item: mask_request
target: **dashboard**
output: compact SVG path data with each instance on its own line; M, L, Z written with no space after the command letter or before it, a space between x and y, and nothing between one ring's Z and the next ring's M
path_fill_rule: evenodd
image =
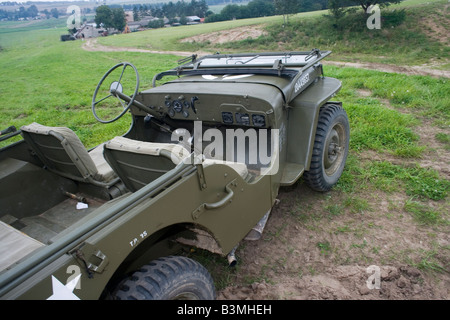
M237 96L223 96L211 94L153 94L144 96L143 103L155 110L175 120L185 120L200 121L220 123L227 125L232 125L262 128L266 128L270 126L270 116L273 112L272 108L266 102L246 96L241 97Z

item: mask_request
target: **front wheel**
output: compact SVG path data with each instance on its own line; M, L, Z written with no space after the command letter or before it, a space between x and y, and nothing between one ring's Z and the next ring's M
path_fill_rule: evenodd
M310 169L304 173L304 179L309 186L314 190L323 192L328 191L337 183L343 171L348 153L350 132L348 117L344 109L338 105L329 104L321 108L317 127L311 162Z
M133 274L130 279L124 281L114 295L116 299L123 300L214 300L216 296L214 284L209 272L199 263L189 258L178 256L170 256L152 261L150 264L144 266L138 271Z

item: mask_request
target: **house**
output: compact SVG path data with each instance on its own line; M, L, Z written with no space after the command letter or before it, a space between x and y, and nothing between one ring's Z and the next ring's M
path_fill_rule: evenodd
M97 27L96 23L90 22L91 23L86 23L79 29L77 31L74 35L75 37L79 39L90 38L95 38L100 36L104 36L108 34L108 30L107 29L102 27L98 28Z
M147 29L149 24L154 18L152 17L147 16L145 17L144 17L140 20L139 21L127 22L130 32L134 32L136 31L143 30Z
M187 16L186 19L187 19L187 23L188 25L197 24L201 23L201 18L197 16Z

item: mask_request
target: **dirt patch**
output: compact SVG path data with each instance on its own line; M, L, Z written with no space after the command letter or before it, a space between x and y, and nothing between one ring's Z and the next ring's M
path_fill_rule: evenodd
M253 26L243 27L232 29L215 32L206 34L202 34L187 38L180 41L183 42L207 42L211 44L221 44L225 43L238 41L243 40L250 38L250 39L257 38L263 35L267 35L267 32L262 28L264 27L259 25L257 26Z
M450 17L449 13L449 9L450 5L446 4L443 8L442 12L440 12L441 17L435 14L426 17L419 22L422 28L421 29L425 32L427 36L448 46L450 43L448 20Z
M366 69L392 73L399 73L409 75L422 75L436 77L443 77L450 78L450 71L446 70L440 70L431 68L427 66L401 66L385 64L377 63L368 63L370 62L362 63L347 62L331 61L327 60L322 63L325 65L332 65L342 67L349 67Z
M398 194L390 195L379 193L364 196L369 205L368 209L357 212L344 207L340 213L330 212L333 205L341 203L343 195L338 192L331 192L325 198L316 194L302 184L295 188L282 190L279 196L280 204L274 208L261 240L254 242L245 242L237 251L239 265L236 274L236 283L253 283L249 285L230 286L218 292L218 299L353 299L450 299L450 277L447 271L436 274L424 272L404 262L406 260L417 262L427 258L422 256L434 246L427 230L418 226L402 208L407 200L406 196ZM450 242L448 232L437 231L435 239L443 246L448 246ZM379 277L379 288L372 282L378 273ZM445 261L449 257L439 256Z
M417 127L416 132L420 138L420 144L427 147L427 151L420 160L420 166L426 168L432 168L439 172L444 178L450 179L450 151L443 148L443 144L436 140L436 134L441 133L450 134L450 130L448 129L437 128L431 124L431 121L427 120L423 120L423 124Z
M265 282L255 283L244 288L234 287L223 290L220 295L219 299L247 299L251 300L265 298L276 300L284 299L293 300L316 300L341 299L352 300L407 299L442 299L442 295L436 295L432 287L428 284L423 284L423 276L419 270L406 266L399 267L385 266L380 267L380 281L383 285L375 288L375 284L367 284L368 278L374 274L367 268L356 266L343 266L327 269L324 274L312 276L308 275L299 279L286 278L278 280L278 284L270 285Z

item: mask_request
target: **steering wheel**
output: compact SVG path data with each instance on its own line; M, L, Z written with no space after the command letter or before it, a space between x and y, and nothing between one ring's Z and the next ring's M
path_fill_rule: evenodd
M117 120L125 114L133 103L135 99L138 92L139 86L139 75L137 70L135 66L130 63L126 62L122 62L109 69L101 79L96 88L92 100L92 111L94 116L96 120L102 123L109 123L113 122ZM96 110L96 106L100 103L110 98L112 99L117 98L123 108L122 112L111 120L106 120L102 119L97 115ZM134 91L131 97L128 96L123 93L123 86L121 82L124 74L127 67L131 67L134 71L136 84ZM122 70L120 76L117 81L113 81L109 86L109 94L100 99L96 100L97 96L102 85L108 77L112 72L122 66Z

